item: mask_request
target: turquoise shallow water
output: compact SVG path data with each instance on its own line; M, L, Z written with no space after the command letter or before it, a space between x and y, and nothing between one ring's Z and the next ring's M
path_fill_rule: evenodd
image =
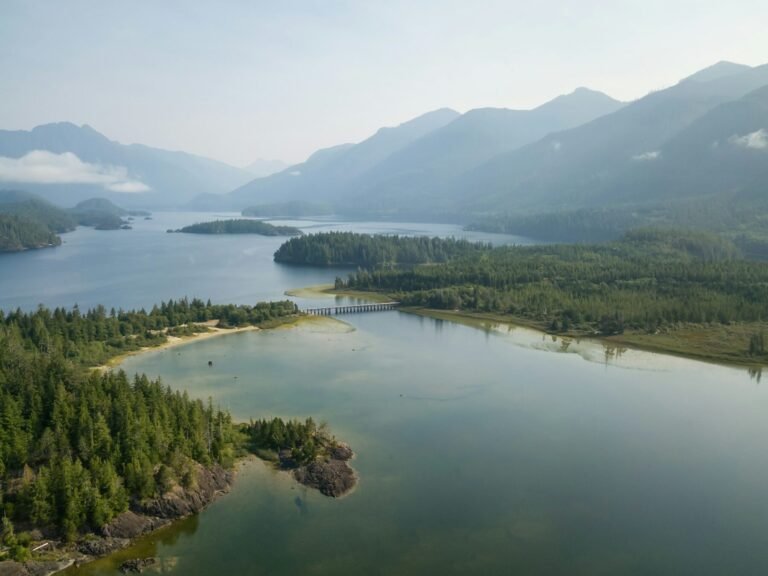
M122 554L70 572L79 575L115 575L121 559L146 554L160 558L157 571L179 575L240 574L768 574L768 395L764 385L742 370L633 351L617 354L585 342L568 345L533 332L501 326L480 329L393 312L354 315L295 328L231 335L127 359L123 368L162 377L167 384L226 407L239 419L276 415L326 420L338 437L350 442L357 453L358 489L343 500L331 500L304 489L257 461L243 466L233 491L201 514L147 538ZM169 235L164 232L204 218L193 214L159 214L128 232L76 231L57 249L0 256L0 308L67 305L148 306L162 299L195 296L221 301L250 302L281 297L286 289L332 281L338 270L311 270L275 265L270 259L281 238ZM449 235L461 232L451 226L301 222L307 230L334 229Z

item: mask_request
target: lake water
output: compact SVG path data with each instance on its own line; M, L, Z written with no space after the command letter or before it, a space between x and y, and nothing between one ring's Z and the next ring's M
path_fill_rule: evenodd
M347 497L335 501L298 486L286 475L255 461L242 467L232 492L199 515L149 537L123 553L69 572L80 576L115 575L122 559L143 555L157 556L159 572L182 575L408 574L671 574L767 574L768 564L768 391L745 371L643 352L607 350L595 342L565 343L528 330L499 325L472 327L392 311L321 319L295 327L231 335L130 358L122 366L129 372L141 371L229 409L237 419L277 416L321 419L355 449L360 485ZM56 254L54 269L67 270L63 260L78 266L68 282L52 282L41 253L14 255L11 263L54 286L34 289L3 275L0 284L2 307L16 306L6 292L10 287L28 307L48 289L54 301L148 306L159 299L184 295L242 302L279 297L284 289L330 281L337 271L286 268L270 263L278 239L168 235L138 228L121 237L119 250L90 231L79 231ZM167 267L144 269L142 250ZM414 225L407 230L450 234L452 230ZM180 250L195 254L195 267L188 267ZM116 250L114 267L102 252ZM316 222L317 226L370 226ZM101 283L77 291L92 278ZM82 257L64 253L75 246Z
M62 236L63 243L61 247L11 254L0 254L0 310L31 309L42 303L49 307L79 305L81 309L101 305L128 308L152 307L162 300L198 297L224 303L251 304L260 301L282 298L285 290L334 281L336 275L346 275L347 271L331 269L310 269L274 264L272 255L286 238L251 235L226 235L166 234L167 230L217 218L234 218L237 214L183 213L155 213L150 221L137 217L132 223L134 230L99 231L83 227ZM333 230L410 235L452 236L497 243L527 243L525 238L463 231L459 226L435 224L365 223L302 220L273 222L301 227L307 233Z

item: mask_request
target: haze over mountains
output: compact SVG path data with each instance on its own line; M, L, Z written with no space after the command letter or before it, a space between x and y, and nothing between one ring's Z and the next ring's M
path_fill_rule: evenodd
M553 131L573 127L620 108L622 104L601 93L581 88L571 94L559 97L531 111L482 108L462 114L446 109L436 110L393 128L385 128L359 144L331 149L312 156L307 162L268 178L254 181L233 192L232 197L241 202L246 200L271 201L298 200L320 202L336 201L340 211L385 215L389 203L428 197L444 186L454 177L504 152L536 140Z
M263 159L259 158L247 165L243 169L248 172L254 177L260 178L268 176L286 169L289 165L281 160L273 159Z
M138 144L125 145L112 141L89 126L79 126L66 122L38 126L30 131L0 131L0 188L13 188L33 191L59 205L70 205L94 196L104 196L126 206L155 207L172 207L180 205L197 195L208 193L219 194L227 192L253 178L249 172L209 159L182 152L167 151Z
M261 216L335 214L351 218L472 222L485 229L560 239L600 239L617 235L628 227L659 223L729 230L739 223L740 233L768 238L762 199L768 197L768 65L753 67L721 61L686 78L675 85L626 104L584 87L529 110L483 108L461 113L443 107L398 125L382 129L358 144L347 143L317 151L304 162L255 180L247 171L193 155L113 142L89 127L64 123L41 126L29 132L0 132L0 188L30 189L63 206L94 196L106 196L127 207L191 207L199 209L252 209L248 213ZM248 169L265 172L280 166L261 160Z
M765 162L766 158L754 154L755 150L738 145L738 139L768 127L764 117L758 113L761 87L768 85L768 66L750 68L721 63L688 78L670 88L650 94L616 112L574 129L552 134L526 147L500 156L456 179L447 193L464 209L477 213L508 211L577 208L619 203L677 199L720 190L715 181L702 188L702 174L697 168L709 164L708 173L714 168L719 174L718 181L730 191L744 185L745 174L718 164L731 152L735 162ZM717 130L704 127L717 123ZM466 194L471 188L476 194Z

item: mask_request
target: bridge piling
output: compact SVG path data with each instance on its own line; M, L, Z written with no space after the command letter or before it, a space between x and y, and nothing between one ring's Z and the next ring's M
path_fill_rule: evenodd
M364 312L373 312L388 311L396 309L400 302L391 301L393 302L354 305L340 306L335 306L316 308L309 308L302 311L309 315L314 315L331 316Z

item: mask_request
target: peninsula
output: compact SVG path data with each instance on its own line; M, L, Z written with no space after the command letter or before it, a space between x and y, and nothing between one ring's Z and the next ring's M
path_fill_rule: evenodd
M468 316L521 324L561 336L602 338L613 343L719 362L761 366L768 362L764 333L768 330L768 263L745 259L732 241L709 233L649 228L628 232L621 240L600 244L516 246L494 246L449 240L336 233L307 235L284 243L275 254L275 260L308 266L344 265L358 268L346 278L336 278L335 291L378 293L403 304L401 309L448 317Z
M33 312L0 313L0 504L4 512L0 540L0 559L17 563L18 569L46 573L121 549L135 537L202 510L219 495L228 491L234 477L232 470L236 461L252 453L293 472L295 480L335 498L351 490L357 478L347 463L353 452L310 418L304 422L275 420L236 424L228 412L187 396L141 374L130 379L123 370L94 370L127 353L166 345L169 339L208 334L213 323L217 334L252 327L272 327L303 318L293 302L263 302L254 306L216 305L196 299L164 302L149 311L107 311L103 306L88 311L40 308Z

